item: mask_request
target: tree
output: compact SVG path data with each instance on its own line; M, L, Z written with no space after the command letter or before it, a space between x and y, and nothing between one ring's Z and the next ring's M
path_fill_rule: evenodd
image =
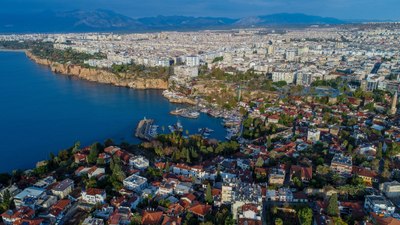
M194 225L198 224L198 222L197 218L194 217L192 213L188 212L190 213L187 213L184 219L184 221L183 225Z
M2 201L4 205L5 205L8 209L11 203L12 198L10 193L9 190L5 190L3 194L3 201Z
M111 181L115 189L120 189L122 186L122 181L127 177L122 169L122 168L120 159L118 157L114 156L111 162L110 167L112 171Z
M170 164L168 160L165 165L165 171L168 172L170 171Z
M104 158L98 158L96 162L96 164L100 166L104 166L106 164Z
M328 205L327 208L327 212L329 216L338 216L339 214L338 197L338 196L335 192L329 199Z
M115 145L112 139L108 138L110 139L105 140L104 145L106 147L112 146Z
M258 158L255 165L257 167L262 167L264 165L264 161L262 157L258 157Z
M316 171L318 174L325 175L329 173L330 171L330 167L323 165L318 165L316 169Z
M140 225L141 223L142 218L140 214L138 213L134 213L133 215L132 213L131 225Z
M303 184L301 180L297 177L295 177L292 179L295 186L299 188L301 188Z
M364 185L364 181L363 180L360 176L356 175L353 175L350 180L350 183L355 186L360 185Z
M80 145L81 145L79 141L77 141L77 143L76 141L72 150L73 153L78 152L80 149Z
M382 143L379 143L376 151L376 157L377 159L381 159L383 155L382 147Z
M280 218L276 218L275 221L275 225L283 225L283 220Z
M334 225L349 225L339 217L335 217L333 218L334 222Z
M217 174L215 180L215 182L221 182L222 181L222 177L220 172L220 168L218 166L217 170Z
M267 139L267 147L269 150L272 146L272 141L270 136L268 136Z
M232 225L234 224L233 222L232 215L229 208L226 206L222 206L215 214L212 220L213 220L214 224L228 225Z
M206 193L205 200L208 204L211 204L209 205L213 204L213 198L211 189L211 185L209 184L208 184L206 189Z
M307 207L305 208L303 208L298 211L298 217L301 225L311 225L313 221L312 216L313 215L312 212L311 208Z
M98 147L97 143L94 143L90 148L90 152L87 158L89 164L93 164L96 163L98 155L99 154Z

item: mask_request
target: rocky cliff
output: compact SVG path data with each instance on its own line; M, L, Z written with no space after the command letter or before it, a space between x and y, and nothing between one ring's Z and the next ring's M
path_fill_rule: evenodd
M69 64L62 64L45 59L40 58L34 55L30 52L26 50L26 55L31 59L37 63L43 65L50 67L52 71L56 73L70 75L78 77L85 80L101 83L109 84L117 86L121 86L138 89L168 89L168 82L162 79L152 79L136 77L135 78L125 79L120 77L116 74L100 69L96 69L86 68L81 66Z

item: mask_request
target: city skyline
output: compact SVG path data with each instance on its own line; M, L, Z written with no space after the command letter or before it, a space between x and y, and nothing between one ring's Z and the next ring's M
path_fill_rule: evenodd
M126 0L117 0L112 2L105 0L89 0L83 1L73 0L69 1L57 0L5 0L0 13L5 14L32 13L47 10L59 11L80 9L79 10L109 9L133 18L144 17L148 17L160 15L199 16L224 17L236 18L281 13L302 13L312 15L327 17L331 17L348 20L399 20L400 18L396 9L400 7L400 3L395 0L383 0L378 4L372 0L325 0L321 1L313 0L252 0L248 1L238 0L220 0L216 1L206 0L201 1L171 0L160 2L156 0L150 0L142 2Z

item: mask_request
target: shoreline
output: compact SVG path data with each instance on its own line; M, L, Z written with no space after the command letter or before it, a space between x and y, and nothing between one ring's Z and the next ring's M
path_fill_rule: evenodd
M29 59L40 65L48 66L52 72L59 74L73 76L77 77L81 79L99 83L114 85L115 86L131 88L141 90L148 90L152 89L159 90L168 90L168 81L158 78L145 78L125 79L119 78L117 74L112 73L108 71L96 68L89 68L83 67L79 65L65 64L58 63L47 59L43 59L33 54L30 51L27 50L23 51Z
M77 65L73 65L63 64L40 58L33 54L28 50L22 50L18 52L24 52L29 59L40 65L47 66L53 72L59 74L77 77L80 79L98 83L113 85L113 86L130 88L138 90L168 90L168 81L163 80L158 78L141 78L126 80L120 78L115 74L101 69L95 68L87 68ZM196 102L192 100L187 98L177 99L168 97L163 95L169 102L179 104L185 104L196 105Z
M8 49L0 48L0 52L18 52L25 53L29 50L25 49Z

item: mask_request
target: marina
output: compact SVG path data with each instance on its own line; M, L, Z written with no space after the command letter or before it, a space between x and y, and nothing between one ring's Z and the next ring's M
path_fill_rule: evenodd
M169 125L168 127L171 132L171 133L178 132L183 132L183 127L180 121L178 121L178 122L172 125Z
M182 108L181 109L177 109L170 112L170 114L179 116L192 119L197 119L199 117L200 113L194 109L185 108L187 109Z
M135 135L137 138L149 141L153 140L158 135L157 128L158 130L158 125L153 125L154 121L153 119L148 119L144 118L144 119L140 121L136 129Z
M162 96L162 91L156 90L137 90L95 83L68 76L56 74L46 67L38 65L31 61L22 52L0 52L1 82L4 86L0 91L1 96L7 96L7 98L1 98L2 112L0 123L7 132L3 132L0 139L3 143L13 143L13 151L0 150L2 157L0 163L0 172L9 171L18 168L30 168L35 165L37 161L48 159L49 153L54 153L70 147L79 141L82 146L90 144L95 141L103 142L107 139L111 139L117 144L123 142L138 144L142 141L134 135L138 124L143 118L154 119L156 124L150 130L149 136L169 132L168 126L178 121L176 116L169 114L170 111L184 106L171 103ZM200 127L208 127L214 130L208 138L223 140L227 132L221 124L222 119L213 118L201 113L197 119L192 119L183 117L179 118L181 125L192 134L197 134ZM26 157L15 157L15 151L25 156ZM37 141L50 139L52 141ZM22 126L25 132L21 132ZM23 91L19 88L23 86Z

